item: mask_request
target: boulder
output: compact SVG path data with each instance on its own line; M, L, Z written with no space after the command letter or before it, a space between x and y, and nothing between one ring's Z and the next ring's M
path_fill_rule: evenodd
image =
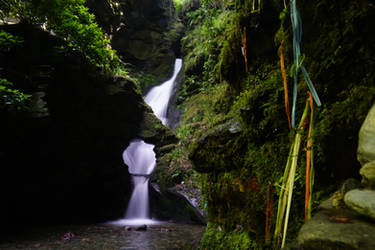
M362 220L355 213L355 212L343 209L323 209L316 214L308 222L304 224L299 232L297 239L297 244L296 248L292 247L292 249L317 250L323 249L327 250L364 249L375 249L375 225L370 222Z
M169 150L174 149L171 146L166 148L163 146L175 144L179 141L173 132L173 131L163 125L161 121L157 118L150 108L147 106L146 110L143 114L143 120L140 129L139 137L143 138L147 142L155 145L156 146L154 150L157 157L161 156ZM160 149L164 147L163 150Z
M368 187L374 189L375 189L375 161L371 161L362 166L361 170L360 168L360 173L362 177L362 183Z
M135 231L147 231L147 225L142 225L137 227L136 226Z
M357 154L358 153L357 157L359 162L363 165L368 162L373 161L375 160L375 103L370 110L364 122L361 127L359 134L358 150Z
M354 189L345 194L344 201L347 206L360 214L371 218L375 220L375 191L371 190L364 190Z

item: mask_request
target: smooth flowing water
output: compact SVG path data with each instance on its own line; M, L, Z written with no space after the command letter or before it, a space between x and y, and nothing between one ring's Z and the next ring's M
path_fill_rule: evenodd
M124 219L113 222L112 224L123 225L131 225L154 224L158 222L150 219L148 186L149 180L149 176L155 168L156 162L155 152L153 151L154 145L146 143L140 139L134 139L123 153L123 157L125 164L129 167L129 172L132 176L132 181L134 186L133 191ZM176 59L174 69L173 76L167 81L151 89L145 97L145 101L152 109L155 115L161 120L164 125L168 125L167 113L168 105L174 86L176 78L182 66L182 59Z
M145 102L151 107L155 115L161 120L164 125L168 125L167 114L168 106L170 98L172 93L176 78L182 66L182 59L176 59L174 67L174 70L172 78L158 86L152 88L148 93L145 98Z

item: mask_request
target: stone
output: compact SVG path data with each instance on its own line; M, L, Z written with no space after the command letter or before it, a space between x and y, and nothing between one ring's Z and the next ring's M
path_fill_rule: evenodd
M369 217L375 220L375 191L371 190L364 190L354 189L345 194L344 201L347 206L358 213Z
M316 250L319 249L331 250L338 249L375 249L375 225L367 221L362 220L355 215L355 213L347 209L323 209L313 216L308 222L304 224L299 232L297 239L297 248L292 247L292 249Z
M138 227L134 230L137 231L147 231L147 225L142 225Z
M368 162L374 161L375 159L375 103L370 110L364 122L361 127L359 134L358 150L357 151L358 155L357 156L359 162L363 165Z
M368 187L374 189L375 189L375 161L370 161L372 162L367 163L360 169L360 173L362 177L362 183Z

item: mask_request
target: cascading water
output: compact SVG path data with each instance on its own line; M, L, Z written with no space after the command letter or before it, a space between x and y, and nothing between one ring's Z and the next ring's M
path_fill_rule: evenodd
M148 185L148 176L153 170L155 166L156 162L155 154L153 150L154 145L145 143L144 141L137 139L132 141L126 150L124 151L123 156L124 161L129 167L129 172L132 176L132 179L134 187L133 191L128 207L125 218L130 219L134 218L145 219L149 217Z
M167 116L167 111L169 102L172 92L176 78L182 66L182 59L176 59L174 67L174 72L172 78L160 85L152 88L148 93L145 98L145 102L151 107L155 115L161 120L164 125L168 125Z
M153 152L154 145L145 143L143 140L135 139L130 144L123 153L123 158L125 163L129 168L129 173L131 174L134 187L132 195L125 215L125 219L113 222L113 224L128 225L152 224L156 222L150 219L149 210L149 203L148 188L149 176L152 172L156 164L156 159L154 151ZM176 59L172 78L158 86L152 88L145 97L145 101L152 109L155 115L161 120L164 125L168 125L167 113L168 105L175 82L177 76L182 66L182 59Z

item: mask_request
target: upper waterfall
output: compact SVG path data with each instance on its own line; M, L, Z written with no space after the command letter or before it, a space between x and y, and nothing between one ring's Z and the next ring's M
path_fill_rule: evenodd
M164 125L168 125L167 116L168 105L173 89L176 78L182 66L182 59L176 59L175 62L173 76L169 80L165 82L160 85L153 87L148 93L145 98L145 102L151 107L155 115L161 120Z

